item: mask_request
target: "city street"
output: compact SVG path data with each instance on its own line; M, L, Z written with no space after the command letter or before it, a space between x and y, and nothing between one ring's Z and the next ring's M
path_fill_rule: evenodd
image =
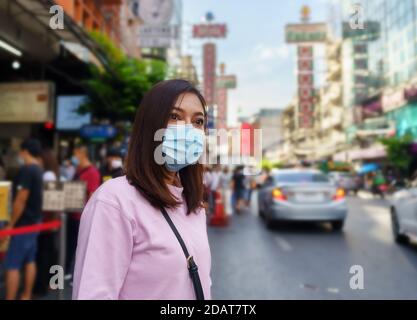
M209 228L212 256L213 298L218 299L416 299L417 293L417 266L417 246L400 246L393 242L388 207L383 200L362 199L351 197L349 201L349 213L343 233L333 233L330 227L301 224L292 224L269 231L261 219L257 216L255 207L249 212L240 216L234 216L229 228ZM349 270L352 265L361 265L364 270L364 290L352 290L349 286L350 277Z
M268 230L263 222L257 215L256 203L251 210L239 216L233 216L229 227L223 228L208 227L212 256L213 299L416 299L417 293L417 266L417 246L413 244L405 246L397 245L392 239L390 220L387 204L384 200L349 197L349 213L343 233L333 232L329 225L291 224ZM361 265L364 270L364 290L352 290L349 286L350 275L349 270L352 265ZM71 288L67 283L65 295L66 299L71 298ZM42 299L58 299L55 292Z

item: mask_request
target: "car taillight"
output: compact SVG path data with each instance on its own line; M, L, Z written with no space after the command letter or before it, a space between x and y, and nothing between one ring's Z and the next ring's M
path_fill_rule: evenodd
M338 188L336 191L335 195L333 196L333 200L340 200L344 198L345 197L345 193L344 189Z
M274 189L273 188L272 195L273 199L281 201L283 201L287 200L287 198L285 194L278 188Z

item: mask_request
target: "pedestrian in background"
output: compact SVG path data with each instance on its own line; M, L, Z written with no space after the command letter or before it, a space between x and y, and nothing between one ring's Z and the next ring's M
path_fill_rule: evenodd
M220 190L220 185L221 169L220 165L217 164L213 166L213 169L211 173L210 193L209 200L210 212L213 213L215 209L216 193L221 191Z
M76 170L75 166L73 165L70 159L65 159L62 164L60 170L60 176L64 178L63 180L68 181L72 181L75 174Z
M232 214L232 193L231 189L232 177L231 173L229 171L229 167L225 166L222 171L220 175L220 185L222 196L225 211L228 215Z
M211 214L211 205L212 201L211 196L211 191L212 175L212 171L210 166L206 165L204 169L203 179L204 193L203 198L205 205L206 210L208 214Z
M235 203L234 210L239 214L245 206L247 196L246 193L245 178L244 171L243 173L244 167L242 166L238 166L235 170L232 178L233 184L233 188Z
M39 295L46 295L48 292L50 276L49 270L51 266L57 264L58 258L58 252L56 234L57 236L57 230L47 230L40 233L38 239L38 249L36 261L37 265L37 275L34 288L34 294ZM43 182L59 181L59 166L57 158L52 150L47 149L42 151L41 158L41 162L43 169ZM49 222L58 219L58 214L55 212L42 212L42 222Z
M21 144L18 161L21 166L19 170L13 185L13 192L14 198L12 212L10 221L5 229L11 229L19 227L38 224L41 220L43 180L42 178L43 174L39 158L41 154L41 145L39 141L30 137ZM32 292L37 270L36 265L37 243L38 233L27 233L29 234L16 235L11 237L4 263L5 272L6 300L13 300L17 298L18 291L20 284L20 270L24 267L24 282L23 291L21 295L21 300L30 300L32 297ZM6 241L6 238L0 238L0 241Z
M203 96L186 80L169 80L157 84L144 97L137 113L133 127L126 164L126 176L108 180L90 199L82 213L74 276L73 299L127 299L184 300L200 298L210 299L210 271L211 257L207 234L206 217L203 205L203 166L198 161L204 150L204 132L207 115ZM163 129L166 139L155 141L156 132ZM179 237L183 238L183 248L178 241ZM197 269L198 264L198 275L190 276ZM174 225L178 231L174 235Z
M83 181L86 185L86 197L87 201L93 193L101 184L101 177L97 168L91 163L88 152L87 146L83 144L79 144L74 149L71 161L76 168L76 172L73 179L75 181ZM77 244L78 232L81 215L81 212L69 214L67 222L67 247L66 270L67 274L65 279L69 279L72 277L75 253Z
M124 174L123 169L123 159L121 151L117 148L113 147L108 150L106 156L105 162L100 171L103 183L109 179L115 178L123 175Z

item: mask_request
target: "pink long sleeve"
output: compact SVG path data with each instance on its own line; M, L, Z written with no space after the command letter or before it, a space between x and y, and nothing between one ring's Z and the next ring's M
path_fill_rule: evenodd
M165 300L196 299L184 254L175 236L159 210L151 206L147 200L127 181L126 176L106 181L92 196L82 214L78 239L74 277L73 299L150 299ZM184 202L176 208L166 209L182 237L188 249L198 266L201 280L206 300L211 298L211 257L207 234L205 210L201 209L188 215L186 206ZM179 199L183 198L183 188L169 186L170 192Z
M120 208L113 204L94 198L93 197L83 212L81 220L79 234L74 275L73 299L119 299L119 294L129 267L132 254L133 243L132 226L128 220L121 212Z

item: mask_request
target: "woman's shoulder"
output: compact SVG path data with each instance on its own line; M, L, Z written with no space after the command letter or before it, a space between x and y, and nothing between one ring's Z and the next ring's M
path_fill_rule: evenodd
M135 192L135 188L129 183L125 176L121 176L116 178L110 179L103 183L96 191L94 196L96 200L100 200L106 202L112 203L115 205L119 205L130 195Z

